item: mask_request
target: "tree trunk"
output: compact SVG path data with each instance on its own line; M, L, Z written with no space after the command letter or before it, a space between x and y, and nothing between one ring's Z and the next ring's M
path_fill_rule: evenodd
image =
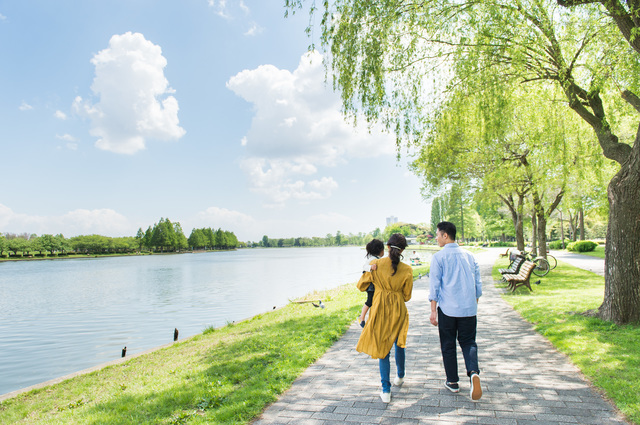
M585 240L585 236L584 217L584 211L582 207L581 207L579 211L579 218L580 236L580 240L583 241Z
M539 212L537 216L537 226L538 248L538 256L546 258L547 255L546 248L547 239L546 234L546 227L547 221L544 212Z
M534 208L532 212L532 251L534 254L537 250L537 220L535 208Z
M605 253L605 289L604 300L599 309L599 314L602 319L620 324L640 321L640 162L638 152L640 148L640 130L634 148L634 153L613 178L608 186L608 197L610 206Z
M514 200L513 195L509 194L508 196L498 195L511 212L512 220L515 230L517 249L521 251L525 249L523 224L524 216L523 209L524 205L524 201L526 190L522 193L518 193L518 203L516 204Z

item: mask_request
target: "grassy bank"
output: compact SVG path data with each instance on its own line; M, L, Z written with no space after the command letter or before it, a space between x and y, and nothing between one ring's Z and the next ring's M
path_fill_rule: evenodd
M311 303L292 303L282 308L224 328L210 329L199 335L168 347L92 373L74 378L56 385L32 391L0 403L0 423L37 424L202 424L246 424L290 386L297 376L324 353L347 329L359 312L365 299L352 283L336 289L309 295L308 299L322 299L327 308L314 308Z
M559 262L558 267L541 280L541 285L534 285L531 293L525 288L519 288L514 295L509 293L502 296L526 319L533 324L536 330L550 340L558 350L568 355L572 361L590 380L595 386L603 390L622 412L636 424L640 424L640 393L637 389L640 385L640 324L620 326L593 317L592 313L602 302L604 291L604 278L592 273ZM494 266L493 275L495 280L500 280L500 275L497 269L508 266L508 260L500 259Z

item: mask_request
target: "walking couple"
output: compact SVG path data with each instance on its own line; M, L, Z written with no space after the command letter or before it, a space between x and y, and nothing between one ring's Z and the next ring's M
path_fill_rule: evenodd
M479 373L476 339L477 313L477 302L482 293L479 267L472 254L460 248L456 242L456 226L449 222L442 222L437 225L436 241L443 249L432 256L430 270L430 289L429 300L431 304L430 322L438 327L446 379L444 386L452 392L460 392L456 349L456 338L461 346L470 383L470 395L473 400L479 400L482 395ZM409 322L409 316L405 303L411 299L413 286L412 268L401 262L402 254L408 243L402 234L392 234L387 243L388 257L372 260L370 270L363 273L356 286L362 291L370 290L371 283L375 287L367 321L355 349L378 359L382 386L380 396L383 402L389 402L391 397L390 358L391 347L395 347L395 358L397 374L393 382L396 386L402 385L405 377L405 351Z

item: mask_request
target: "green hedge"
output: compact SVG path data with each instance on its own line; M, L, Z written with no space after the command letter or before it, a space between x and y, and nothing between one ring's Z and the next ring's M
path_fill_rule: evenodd
M563 249L562 242L562 240L556 240L549 243L549 249ZM568 239L565 239L564 245L565 247L569 245L572 241Z
M589 252L594 251L597 246L599 245L594 242L590 241L580 241L576 242L573 242L568 245L567 248L569 251L578 252Z
M492 247L515 247L517 243L513 242L503 242L499 241L497 242L490 242L489 246Z

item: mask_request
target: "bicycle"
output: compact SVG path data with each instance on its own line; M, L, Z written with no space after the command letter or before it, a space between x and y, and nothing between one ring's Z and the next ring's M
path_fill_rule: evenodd
M553 259L554 264L552 268L550 261L549 261L543 257L533 257L533 252L521 251L521 255L527 260L532 262L536 265L532 272L538 277L542 277L548 274L557 264L557 260L552 255L547 255Z

